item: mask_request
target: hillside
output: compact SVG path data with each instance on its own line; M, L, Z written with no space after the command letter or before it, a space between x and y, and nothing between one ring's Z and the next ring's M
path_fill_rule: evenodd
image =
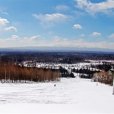
M60 82L56 82L38 83L33 83L13 84L0 84L0 106L1 114L15 114L16 111L16 114L26 114L24 113L31 114L36 114L39 112L44 113L42 114L53 113L58 114L70 112L68 113L92 113L100 113L105 114L114 113L113 107L114 105L114 97L112 94L112 86L107 85L94 82L91 82L91 80L85 79L81 79L77 77L78 78L72 79L68 79L62 78ZM47 109L47 107L53 107L53 109L43 110L41 109ZM55 105L42 105L40 104L53 104ZM62 105L57 106L57 108L55 104L61 104ZM55 109L57 109L57 112L55 113ZM37 107L41 107L38 110ZM61 113L58 111L61 110ZM68 107L70 108L65 108ZM9 110L4 110L7 109Z

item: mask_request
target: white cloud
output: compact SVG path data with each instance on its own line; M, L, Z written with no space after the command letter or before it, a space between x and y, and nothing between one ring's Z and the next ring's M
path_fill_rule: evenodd
M9 43L13 41L18 41L19 40L19 36L17 35L11 35L9 38L3 39L0 40L2 42L8 43L9 41Z
M9 22L7 19L3 18L0 17L0 26L3 26L8 24Z
M101 33L99 32L93 32L91 35L95 37L97 37L101 36Z
M75 24L74 23L73 28L78 30L82 29L82 26L79 24Z
M20 37L16 35L12 35L11 38L12 39L18 39Z
M35 40L39 40L40 39L40 35L36 35L32 36L29 38L31 41Z
M114 39L114 34L113 32L110 36L109 34L109 38Z
M17 28L13 26L8 26L10 27L7 27L3 30L8 31L12 31L17 32Z
M46 23L54 23L61 22L65 21L68 17L66 15L59 13L53 13L51 14L33 14L34 17L40 21L40 22L45 24Z
M11 24L11 23L8 19L0 17L0 32L17 32L17 28Z
M32 35L34 36L22 37L20 39L21 42L26 42L27 44L27 42L32 44L33 43L39 43L37 41L41 40L41 39L40 35Z
M41 41L41 37L38 35L28 36L24 36L12 35L8 38L2 39L0 39L0 47L14 47L27 46L32 46L39 45L39 43L43 42Z
M75 0L77 4L76 8L77 7L80 8L88 12L93 13L101 13L99 12L107 13L113 10L114 8L114 0L108 0L97 3L93 3L89 0Z
M67 41L68 39L67 38L63 38L58 36L54 36L52 42L54 42L54 44L57 43L61 43L61 41L64 42L62 41Z
M100 41L95 41L97 42L93 41L89 42L90 41L86 41L83 39L77 38L79 39L75 38L77 39L62 38L64 37L55 36L52 38L50 40L45 38L46 39L41 38L39 35L35 35L27 37L22 37L21 35L21 37L16 35L12 35L10 38L4 39L0 39L0 47L13 47L28 46L42 46L57 47L67 47L82 48L95 48L110 49L114 49L114 42Z
M66 5L59 5L54 8L58 11L65 11L69 10L69 7Z
M88 42L90 41L86 41L83 39L78 38L80 39L72 39L72 40L67 38L63 38L58 36L59 37L55 36L57 37L53 37L55 38L51 41L47 43L48 44L44 46L49 46L56 47L54 46L59 47L67 47L82 48L95 48L110 49L114 49L114 42L100 41L94 42L96 41Z

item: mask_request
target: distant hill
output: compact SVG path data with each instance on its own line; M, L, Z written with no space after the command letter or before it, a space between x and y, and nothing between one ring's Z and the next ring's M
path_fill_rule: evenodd
M114 53L114 50L112 49L108 49L94 48L83 48L69 47L36 47L30 46L32 47L14 47L4 48L0 48L0 52L5 52L3 51L8 52L16 52L14 51L18 52L16 51L21 52L25 52L26 50L26 52L30 51L35 52L85 52L94 53L98 52L96 53L100 52L113 53Z

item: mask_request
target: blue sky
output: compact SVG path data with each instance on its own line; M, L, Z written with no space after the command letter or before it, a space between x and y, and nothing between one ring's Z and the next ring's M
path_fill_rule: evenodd
M0 0L0 47L16 47L35 46L64 47L93 48L114 49L114 0Z

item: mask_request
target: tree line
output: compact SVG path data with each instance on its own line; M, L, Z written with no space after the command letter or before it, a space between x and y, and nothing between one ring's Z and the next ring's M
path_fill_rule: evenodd
M11 83L18 82L24 82L26 83L28 81L33 81L37 82L46 81L50 81L59 80L60 74L60 72L56 70L48 69L39 68L31 67L33 68L27 67L22 67L12 63L0 63L0 78L1 82L13 82Z

